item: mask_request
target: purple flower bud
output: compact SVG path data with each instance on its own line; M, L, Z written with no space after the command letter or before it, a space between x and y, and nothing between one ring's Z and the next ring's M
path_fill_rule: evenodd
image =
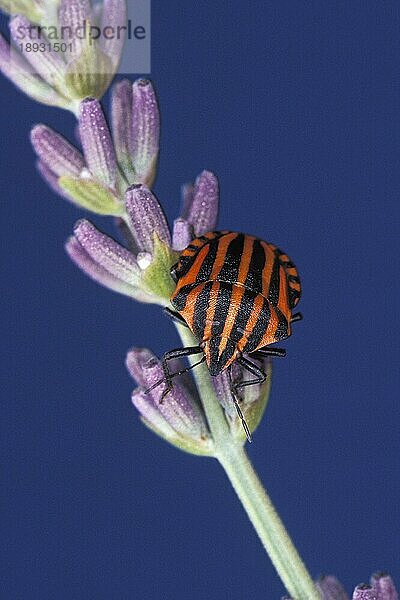
M58 94L55 90L39 77L31 72L32 69L24 58L16 51L11 51L10 46L0 33L0 69L5 76L9 79L26 94L39 102L49 105L64 107L68 107L70 102Z
M213 383L217 398L223 407L228 416L236 418L237 413L231 395L231 384L227 373L225 372L213 378ZM244 412L249 408L251 404L258 401L262 387L259 383L245 387L240 390L241 405ZM254 376L244 369L236 362L234 362L231 369L231 373L232 381L236 384L254 379ZM268 377L268 373L271 362L268 358L264 363L263 367Z
M186 219L193 201L194 187L193 183L185 183L181 188L181 212L184 218Z
M112 274L103 267L90 256L74 236L70 237L65 246L67 253L71 259L85 274L98 283L111 290L143 302L151 302L152 298L138 288L125 281L120 279Z
M111 238L97 230L89 221L82 219L75 224L74 233L75 237L86 252L97 264L119 280L134 286L138 285L140 277L141 271L134 256Z
M72 199L69 196L60 186L58 182L59 178L45 163L40 160L36 161L36 167L38 171L42 177L48 185L54 192L63 197L72 203Z
M118 161L129 184L134 183L134 169L131 156L132 134L132 85L130 81L125 79L115 84L112 90L111 118L114 143Z
M80 104L79 128L85 157L88 167L93 176L99 181L112 188L114 188L116 180L117 164L114 148L109 129L103 111L99 102L96 99L88 98Z
M126 359L126 366L132 378L136 381L138 385L142 387L146 387L146 382L143 373L144 366L151 361L154 360L154 354L149 350L145 348L135 348L128 352Z
M126 193L126 207L128 214L130 227L137 246L140 251L146 251L151 253L153 248L153 234L156 233L161 241L169 245L171 244L171 237L166 219L161 207L156 198L148 188L139 184L131 186Z
M172 248L175 250L180 251L186 248L194 237L193 226L187 221L181 218L179 218L174 221L172 240Z
M352 600L379 600L377 592L373 587L368 584L360 584L356 586L356 587L353 593Z
M142 389L138 388L132 392L132 402L141 415L145 422L147 424L163 437L168 440L172 441L176 435L176 432L162 415L153 401Z
M227 372L224 372L212 378L213 386L215 390L216 396L219 402L224 409L228 417L235 418L237 414L233 401L231 393L231 384ZM235 362L232 366L232 380L239 383L243 378L243 369Z
M125 35L127 19L127 13L126 0L103 0L101 26L102 31L104 31L106 27L113 27L119 34L109 38L102 36L101 39L101 49L111 58L115 70L119 64L125 40Z
M159 147L159 130L160 126L158 105L154 90L151 82L145 79L140 79L134 82L132 89L132 160L136 175L136 183L146 183L151 188L155 175L155 169Z
M194 187L192 201L187 204L186 212L182 215L186 220L193 224L196 237L215 229L217 223L219 199L219 190L218 181L215 175L208 171L203 171L197 178Z
M61 0L59 11L59 25L67 31L71 31L71 35L69 39L68 48L67 59L68 63L71 59L78 58L88 41L78 32L82 32L84 24L84 22L89 20L91 9L90 0Z
M399 597L392 579L388 574L384 573L375 573L371 578L371 584L377 592L379 600L398 600Z
M126 362L128 369L141 386L147 389L157 385L144 396L139 393L140 403L139 410L144 418L151 422L155 408L178 435L198 441L205 440L208 436L208 430L203 413L198 404L198 400L193 398L190 392L181 381L174 381L173 389L162 400L162 395L166 386L164 372L160 361L148 351L141 349L133 349L128 353ZM137 392L131 397L137 407Z
M28 34L32 26L31 22L25 16L17 15L10 20L9 26L11 35L17 47L22 45L23 49L22 54L30 64L32 74L36 73L42 77L50 86L54 86L60 91L63 87L63 83L65 67L65 63L59 53L50 51L32 52L26 51L26 45L33 43ZM48 43L47 39L41 31L41 42ZM21 36L22 31L26 36Z
M78 178L85 164L82 154L62 136L46 126L39 124L34 127L31 132L31 141L34 149L41 162L45 164L53 173L59 177L65 175L76 176Z
M323 600L348 600L348 596L339 581L335 577L331 576L324 576L319 578L316 582L316 588L321 592Z

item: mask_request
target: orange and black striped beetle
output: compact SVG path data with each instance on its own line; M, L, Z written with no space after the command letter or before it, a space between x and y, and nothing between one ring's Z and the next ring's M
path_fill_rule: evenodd
M169 372L168 361L174 358L203 353L203 357L197 364L206 360L210 375L216 376L227 369L230 378L232 397L249 439L250 433L238 404L240 388L265 381L266 376L261 367L250 359L262 359L267 356L285 356L285 350L268 347L273 343L283 340L291 335L291 323L301 319L301 313L291 314L300 299L301 290L300 281L296 267L287 255L274 245L249 235L227 231L215 231L197 237L182 251L177 264L172 267L171 275L177 285L170 302L175 310L165 309L172 318L187 326L199 341L199 346L181 348L167 352L162 359L166 385L163 397L172 389L172 377L177 374ZM234 360L253 375L254 379L237 384L232 381L231 366Z

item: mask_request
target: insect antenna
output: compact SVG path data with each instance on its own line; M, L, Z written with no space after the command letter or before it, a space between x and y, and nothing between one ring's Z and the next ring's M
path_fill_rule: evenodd
M238 399L233 385L231 370L231 366L228 369L228 374L230 382L230 386L233 402L238 416L241 421L244 430L248 441L250 444L252 441L252 436L246 421L238 403Z

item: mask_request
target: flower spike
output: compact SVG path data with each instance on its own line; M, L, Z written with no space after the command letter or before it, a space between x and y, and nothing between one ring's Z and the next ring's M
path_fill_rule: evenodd
M107 89L118 67L123 49L124 33L127 22L126 4L125 0L103 0L101 4L92 5L91 0L62 0L59 7L59 0L11 0L0 0L0 7L15 15L10 22L10 33L15 45L11 46L2 36L0 42L0 70L27 95L44 104L65 108L76 114L79 106L79 101L89 96L100 98ZM66 34L65 52L57 51L52 47L52 40L46 38L45 29L49 26ZM103 15L102 24L114 27L121 35L117 35L112 39L97 39L96 35L100 28L93 31L92 27L97 27L99 13ZM32 53L27 45L38 39L45 46L45 50Z

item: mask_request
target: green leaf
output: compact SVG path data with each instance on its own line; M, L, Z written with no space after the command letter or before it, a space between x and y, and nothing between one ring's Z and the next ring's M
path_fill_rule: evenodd
M179 254L171 249L168 245L161 241L156 232L153 233L153 244L152 263L143 271L142 278L142 283L148 292L160 298L160 304L168 303L171 296L175 288L175 284L170 274L171 267L178 261Z
M124 208L110 190L104 187L93 180L76 178L68 176L63 176L58 179L59 185L71 198L78 205L97 214L121 216L124 212Z

